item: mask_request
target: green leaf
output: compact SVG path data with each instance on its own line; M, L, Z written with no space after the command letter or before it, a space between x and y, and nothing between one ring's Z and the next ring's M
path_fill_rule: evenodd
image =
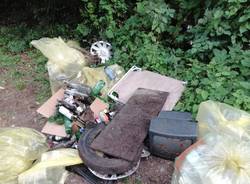
M250 58L247 58L241 61L241 63L242 65L246 67L250 67Z
M246 22L248 23L244 23L246 24L240 26L240 33L244 33L249 30L250 30L250 23Z
M230 76L231 74L231 72L229 71L222 71L221 74L225 76Z
M242 81L238 83L244 88L250 90L250 82L249 82Z
M205 100L208 98L209 94L208 92L203 90L201 93L201 95L204 101Z
M194 106L193 104L192 111L194 113L195 113L199 110L198 109L199 106L195 104Z
M81 35L82 36L84 37L88 35L91 31L86 25L82 24L78 24L77 29L76 27L76 31L78 31Z
M110 38L114 38L114 36L113 31L109 30L108 30L104 33L106 33L107 38L112 39Z
M224 48L223 50L213 49L213 52L215 57L213 59L218 62L222 62L226 60L228 56L227 53L227 52Z
M137 3L137 9L136 9L138 13L143 14L145 14L145 6L143 2L139 2L141 3Z
M248 8L248 12L245 12L245 14L242 14L244 15L239 18L239 22L244 22L248 20L249 18L250 20L250 12Z

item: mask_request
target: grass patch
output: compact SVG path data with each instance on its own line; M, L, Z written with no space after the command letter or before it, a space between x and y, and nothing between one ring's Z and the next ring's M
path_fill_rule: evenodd
M16 81L15 80L15 85L16 89L20 91L26 88L26 83L23 81L18 81L20 80Z
M136 184L142 184L142 181L140 179L136 178L135 183Z
M54 32L49 29L43 29L36 27L32 29L21 25L22 26L10 27L0 27L0 80L2 86L6 85L6 81L13 86L18 90L23 90L29 85L35 86L35 91L36 99L40 104L50 97L51 93L48 75L46 65L47 60L40 52L35 49L30 47L29 43L34 39L38 39L44 36L48 36Z
M129 184L130 183L129 178L123 178L125 179L121 179L121 182L124 184Z
M47 99L51 96L51 91L50 87L49 78L47 72L46 64L47 60L39 51L35 50L34 50L27 53L30 58L33 58L34 68L33 67L34 73L34 77L33 82L37 84L39 89L39 91L36 95L36 100L40 103L44 102Z

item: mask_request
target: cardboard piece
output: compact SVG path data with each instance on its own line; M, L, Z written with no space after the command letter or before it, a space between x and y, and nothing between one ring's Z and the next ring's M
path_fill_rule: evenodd
M175 105L179 100L182 94L185 89L185 86L183 81L178 80L152 72L146 70L142 71L138 70L134 71L133 70L129 70L121 80L109 91L109 95L110 95L114 92L116 92L119 96L118 100L123 103L125 104L128 100L138 88L142 88L154 90L164 91L169 93L169 95L162 109L163 110L167 110L169 111L173 109Z
M106 109L108 109L109 105L104 102L98 98L97 97L91 105L90 104L90 109L93 111L94 115L95 119L96 118L98 117L100 112Z
M66 137L67 135L65 131L65 129L64 125L60 125L53 123L47 122L43 128L41 132L45 134L53 135L62 137Z
M48 118L54 115L54 114L56 110L57 101L60 100L62 100L64 96L64 89L61 89L59 90L51 97L39 108L38 108L37 112L47 118Z

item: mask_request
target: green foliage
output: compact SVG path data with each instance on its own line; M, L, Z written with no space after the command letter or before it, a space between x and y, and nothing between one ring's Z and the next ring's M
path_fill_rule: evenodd
M174 16L175 11L174 9L170 9L168 5L163 1L160 0L160 1L153 2L155 1L144 1L137 3L137 6L136 10L140 17L141 15L142 19L142 22L147 23L144 25L148 24L150 28L151 26L151 31L155 31L157 33L161 33L168 30L169 22L170 24L171 20Z
M81 10L83 20L78 26L76 31L83 37L88 39L94 35L98 39L105 39L111 42L114 47L114 56L112 61L121 65L127 69L135 65L173 77L182 80L187 81L187 88L183 96L181 101L177 104L176 109L197 112L198 106L202 101L210 99L227 103L248 111L250 111L250 53L249 48L250 26L250 6L247 0L225 0L213 1L189 0L166 1L160 0L156 1L142 0L126 2L123 0L82 0L83 8Z
M176 110L197 112L198 106L202 101L210 99L227 103L245 110L250 111L250 36L250 3L246 0L174 0L167 1L161 0L139 0L135 1L117 0L84 0L64 1L46 0L36 4L24 3L24 6L31 7L36 20L43 20L36 26L31 28L23 24L17 26L0 28L0 45L1 67L8 68L18 66L21 59L12 53L25 53L36 60L34 81L39 83L42 89L37 99L44 99L49 93L49 84L47 79L45 66L46 60L38 53L30 50L30 41L42 37L52 37L59 36L92 42L96 40L109 40L114 48L114 56L111 63L117 63L128 69L134 65L182 80L187 82L187 88L181 100L176 106ZM65 15L72 13L73 17L77 16L76 10L80 9L81 20L75 17L76 27L57 24L60 12L64 12L66 5L68 8ZM15 70L10 74L16 78L25 78ZM50 17L50 21L54 22L53 26L44 24L46 17ZM18 89L23 89L26 83L17 85ZM65 16L61 16L62 20L67 20Z

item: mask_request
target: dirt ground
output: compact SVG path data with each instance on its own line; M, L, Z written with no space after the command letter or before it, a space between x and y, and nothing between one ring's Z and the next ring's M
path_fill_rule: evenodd
M8 80L4 80L2 73L7 71L0 71L0 81L1 79L0 88L0 127L9 127L20 126L33 128L40 131L47 120L36 113L36 109L41 105L36 100L36 95L38 89L31 84L26 85L25 89L17 90ZM156 157L150 156L149 158L141 161L140 166L136 173L128 178L121 180L116 183L123 184L129 184L127 183L136 184L141 184L139 183L148 184L170 184L171 178L173 171L173 162L162 159ZM71 173L67 179L65 184L85 184L87 183L83 178Z

